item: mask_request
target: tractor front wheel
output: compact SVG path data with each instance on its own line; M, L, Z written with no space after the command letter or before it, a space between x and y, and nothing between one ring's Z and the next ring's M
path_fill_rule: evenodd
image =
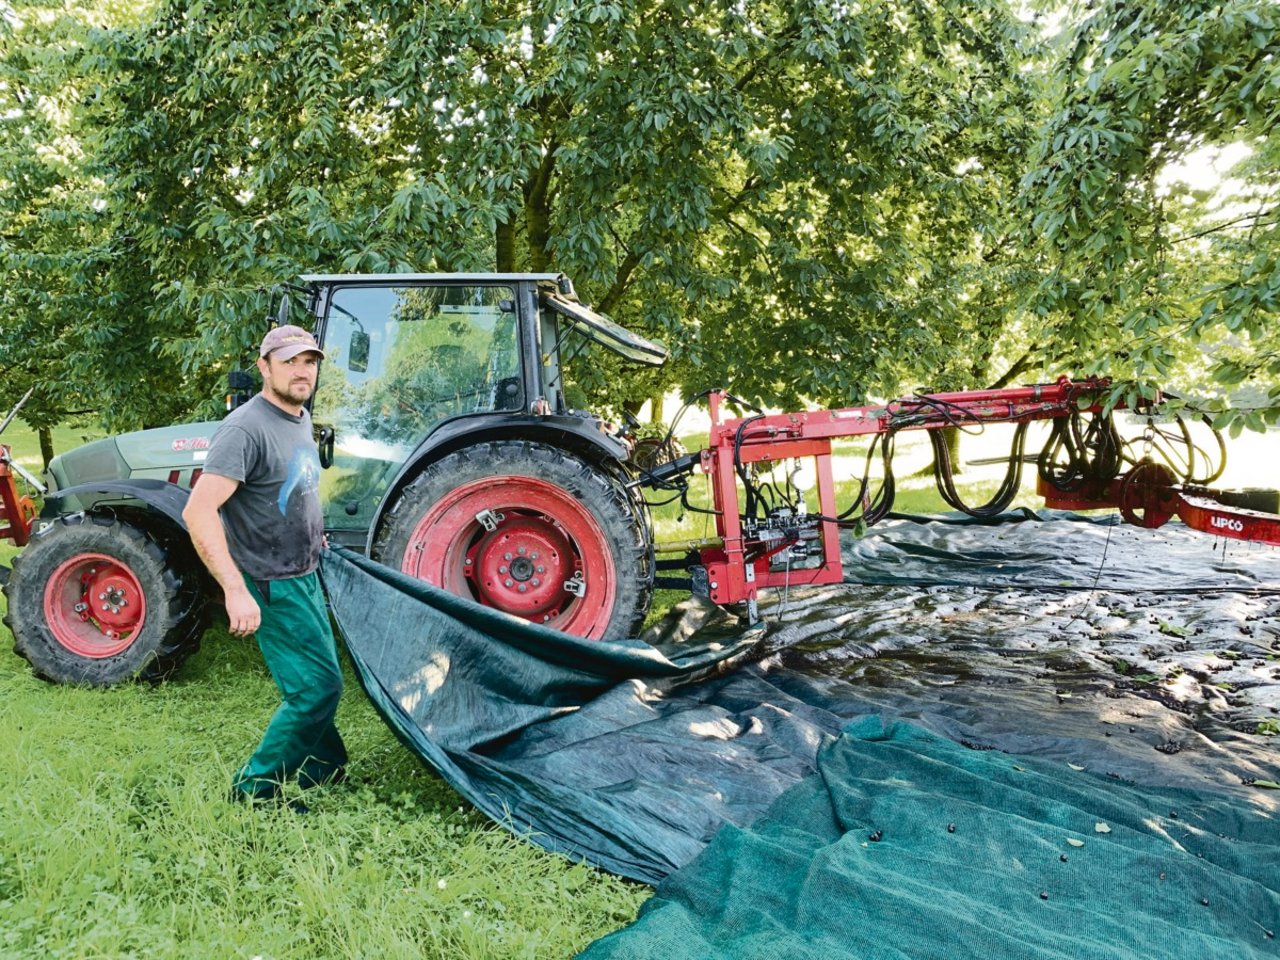
M137 526L109 517L76 515L59 518L38 532L15 562L5 590L9 610L3 620L15 636L15 651L29 661L36 675L54 682L105 686L137 677L152 679L166 675L199 644L199 596L193 576L184 586L182 574L171 565L162 547Z
M390 512L375 547L375 557L407 573L486 606L578 636L607 640L633 636L647 611L652 585L647 536L624 490L605 473L566 451L537 442L497 441L458 450L427 466L403 491Z

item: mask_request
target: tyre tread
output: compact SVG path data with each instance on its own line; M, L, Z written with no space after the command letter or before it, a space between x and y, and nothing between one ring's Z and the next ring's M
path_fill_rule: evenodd
M36 676L52 682L107 686L129 679L157 680L169 675L197 648L203 625L198 576L176 569L160 542L139 526L106 514L74 514L59 517L39 531L13 563L13 572L4 589L9 604L3 621L14 635L14 651L28 661ZM115 656L99 659L78 656L56 641L43 615L43 591L52 572L68 558L84 552L98 552L110 555L129 566L143 585L151 612L135 642ZM158 604L156 594L164 599Z
M424 511L452 488L472 479L502 475L494 471L494 464L510 464L517 473L557 483L583 503L616 548L615 562L618 573L613 613L602 639L611 640L635 636L651 602L654 575L647 529L624 487L603 471L569 451L538 442L515 440L493 440L456 450L429 464L404 488L388 512L374 542L373 558L399 567L410 534Z

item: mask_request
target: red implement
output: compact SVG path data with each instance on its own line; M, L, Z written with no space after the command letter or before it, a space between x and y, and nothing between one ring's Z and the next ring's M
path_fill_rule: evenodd
M1167 464L1144 458L1136 461L1113 427L1103 402L1111 382L1099 379L1075 381L1063 377L1054 383L1010 389L916 395L880 406L723 418L724 393L710 394L711 428L708 447L701 454L701 468L711 479L717 537L699 543L699 558L706 570L710 599L721 604L755 601L761 588L839 583L844 577L838 532L842 526L868 526L888 514L893 498L891 471L892 435L904 430L931 431L989 423L1025 424L1035 420L1058 420L1052 440L1037 460L1040 468L1039 491L1049 508L1075 510L1118 509L1127 522L1148 528L1159 527L1177 515L1195 529L1222 536L1280 544L1280 515L1223 502L1229 493L1183 484ZM885 481L874 499L863 488L860 501L841 513L836 503L832 463L832 440L867 435L878 437L885 465ZM1020 477L1021 446L1014 446L1006 499L973 509L957 500L945 454L935 445L939 486L948 502L975 516L992 516L1007 505ZM792 481L800 467L780 481L769 469L782 462L812 460L809 476L816 487L816 513ZM794 494L774 496L782 485Z
M0 540L10 539L19 547L26 545L29 540L32 525L36 515L35 505L31 498L23 495L17 490L14 472L10 465L11 461L10 451L7 446L0 444Z

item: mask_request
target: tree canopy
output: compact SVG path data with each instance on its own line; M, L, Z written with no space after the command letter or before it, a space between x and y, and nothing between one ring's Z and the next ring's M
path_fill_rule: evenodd
M1070 34L1052 73L1048 117L1024 179L1022 202L1029 237L1038 240L1046 268L1033 300L1034 315L1049 319L1041 335L1089 349L1087 369L1149 381L1205 374L1216 388L1213 405L1225 409L1228 391L1247 382L1267 390L1267 403L1238 409L1221 420L1256 427L1275 419L1280 393L1280 332L1274 323L1280 280L1277 192L1280 187L1280 145L1269 138L1280 115L1280 8L1269 2L1113 2L1076 10L1080 25ZM1188 158L1233 146L1240 158L1230 171L1234 188L1222 194L1188 185L1184 164Z
M770 405L847 404L919 387L958 388L1067 372L1104 372L1142 383L1176 377L1219 394L1249 384L1272 391L1269 405L1222 415L1258 427L1280 399L1274 199L1277 12L1269 2L1106 2L1025 16L1004 0L878 0L692 4L681 0L447 0L437 3L295 0L282 4L163 0L139 15L108 6L14 2L0 22L0 307L0 366L56 382L31 415L91 407L113 428L160 422L209 403L261 333L262 288L305 271L563 270L597 308L674 346L675 362L661 377L586 372L596 403L635 404L660 388L721 386ZM1241 153L1229 204L1179 186L1170 171L1198 149L1234 145Z

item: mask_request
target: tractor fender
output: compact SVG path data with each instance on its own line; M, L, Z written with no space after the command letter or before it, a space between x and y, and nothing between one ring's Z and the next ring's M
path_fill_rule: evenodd
M132 506L128 501L138 501L169 520L182 532L186 533L186 526L181 514L191 493L188 489L162 480L145 478L90 482L50 492L46 496L42 518L49 519L58 514L79 511L90 511L98 505L108 503ZM74 511L56 508L53 504L69 498L76 506Z
M570 415L550 415L536 416L514 413L460 418L445 423L424 439L403 464L382 500L370 526L365 545L365 555L370 555L385 516L404 488L429 464L461 448L496 440L526 440L540 442L569 451L613 474L625 469L622 465L629 453L626 444L603 431L598 418Z

